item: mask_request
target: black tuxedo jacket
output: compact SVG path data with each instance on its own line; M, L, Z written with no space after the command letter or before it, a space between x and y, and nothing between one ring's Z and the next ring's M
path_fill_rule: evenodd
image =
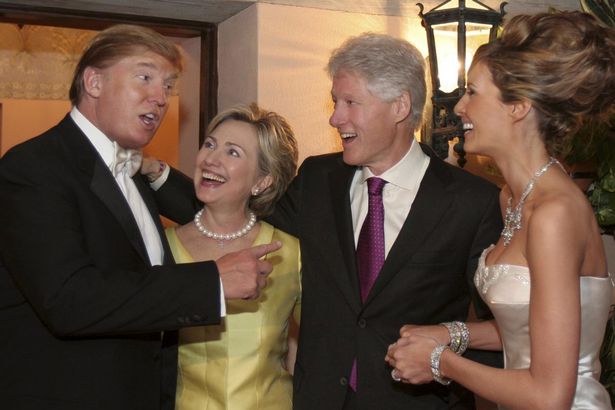
M481 251L496 240L502 227L497 188L488 182L450 165L435 157L430 149L423 146L431 160L409 214L365 303L361 302L356 262L349 190L356 167L345 165L341 153L312 157L305 160L287 193L280 202L271 220L276 226L300 239L302 258L302 308L299 347L294 376L294 410L341 410L346 395L348 379L353 361L357 357L358 381L357 392L360 409L430 409L469 408L463 401L460 386L446 388L436 383L420 386L412 386L394 382L391 378L391 369L384 360L388 345L397 340L401 326L405 324L436 324L440 322L466 319L471 298L477 303L480 316L488 315L475 290L472 279ZM498 363L499 354L494 354L494 362Z
M165 265L151 267L139 230L128 205L110 172L87 138L68 116L56 126L45 133L10 150L0 161L0 378L0 392L3 408L14 410L26 409L99 410L138 409L150 410L161 408L161 393L169 408L173 407L176 368L174 344L164 345L161 339L162 330L172 338L173 331L183 326L219 323L219 276L214 262L174 265L151 194L141 177L133 178L157 224L165 248Z

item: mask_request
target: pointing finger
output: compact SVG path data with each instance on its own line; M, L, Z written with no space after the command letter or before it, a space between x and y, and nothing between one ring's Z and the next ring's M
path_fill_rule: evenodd
M259 259L264 256L281 248L282 247L282 243L280 241L276 241L271 243L255 246L249 249L252 254L253 255L257 258Z

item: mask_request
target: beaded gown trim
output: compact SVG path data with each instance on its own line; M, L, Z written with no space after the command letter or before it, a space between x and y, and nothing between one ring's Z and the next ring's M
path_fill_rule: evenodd
M498 264L487 266L485 263L486 255L496 246L492 245L484 250L479 260L478 267L474 279L474 283L478 291L483 295L487 295L490 287L499 280L504 277L510 277L517 281L523 286L530 286L530 281L529 272L527 272L528 267L506 264Z

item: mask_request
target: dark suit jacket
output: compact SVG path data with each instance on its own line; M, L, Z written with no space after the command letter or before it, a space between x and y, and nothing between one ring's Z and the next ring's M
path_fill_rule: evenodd
M481 251L496 241L502 228L497 186L443 162L427 146L421 146L431 160L407 219L365 303L361 302L355 256L355 248L349 194L349 189L356 167L345 165L340 152L305 159L292 184L268 221L299 238L302 256L302 309L298 353L294 376L294 410L340 410L344 403L351 366L355 356L358 362L358 403L361 410L430 409L474 409L473 396L459 385L445 387L434 382L421 387L392 382L389 366L384 361L388 345L397 340L401 326L405 324L436 324L441 322L466 319L471 299L480 318L490 317L490 313L479 297L472 280ZM156 192L156 199L161 209L170 211L167 216L181 223L188 223L198 206L191 181L172 170L165 190ZM465 356L491 365L501 366L501 353L470 351Z
M55 127L45 133L10 150L0 161L0 255L4 266L0 265L0 394L3 408L14 410L26 409L99 410L138 409L150 410L160 408L161 394L166 394L167 405L173 406L176 368L174 344L163 346L160 330L172 331L182 326L219 323L219 276L214 262L174 265L151 195L141 177L134 178L158 226L165 249L165 266L151 266L139 231L128 205L111 174L89 141L68 116Z
M355 256L355 248L349 194L350 183L357 168L344 164L341 152L306 159L270 221L278 227L300 239L302 258L302 309L299 347L294 376L294 410L338 410L342 408L347 389L348 378L353 360L357 357L358 379L357 394L360 409L431 409L466 408L459 400L458 387L447 388L436 383L420 386L412 386L394 382L391 378L391 369L384 360L388 345L397 340L401 326L405 324L436 324L444 321L465 320L471 298L479 300L471 280L482 250L497 239L502 226L497 188L486 181L445 163L433 155L430 148L422 147L432 157L410 212L365 303L361 303ZM480 316L489 312L479 309Z

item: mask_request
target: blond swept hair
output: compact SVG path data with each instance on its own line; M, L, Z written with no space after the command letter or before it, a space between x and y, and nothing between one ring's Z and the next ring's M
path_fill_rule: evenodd
M148 28L134 25L121 24L112 26L98 33L90 42L84 51L75 69L71 86L69 92L69 97L72 105L78 106L84 94L84 72L87 67L95 67L101 69L112 65L121 59L146 51L152 52L161 56L170 62L177 71L181 72L183 67L181 55L176 45L160 34Z

